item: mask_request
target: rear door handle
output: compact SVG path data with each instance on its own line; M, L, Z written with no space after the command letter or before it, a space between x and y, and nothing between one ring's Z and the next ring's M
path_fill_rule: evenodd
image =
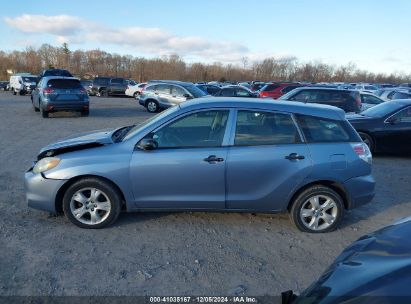
M290 154L286 156L285 155L285 159L292 160L300 160L305 159L305 156L297 154L298 153L292 153Z
M215 163L224 161L224 159L222 158L220 158L215 155L210 155L210 156L204 159L202 159L206 162L211 163Z

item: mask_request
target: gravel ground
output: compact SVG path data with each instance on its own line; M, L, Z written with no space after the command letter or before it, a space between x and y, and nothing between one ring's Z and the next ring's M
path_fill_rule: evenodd
M25 201L23 185L23 175L41 147L51 142L79 132L131 124L151 116L131 98L91 98L91 116L85 119L69 113L59 114L49 119L43 119L32 110L29 96L13 96L8 92L0 92L0 295L227 295L242 294L254 296L277 295L282 291L292 289L298 292L305 288L322 273L343 248L362 235L411 213L410 158L379 156L374 158L373 171L378 184L376 197L372 203L347 213L340 229L328 234L314 235L299 232L290 222L287 215L261 215L229 213L148 213L122 214L114 226L101 230L82 230L71 224L62 216L55 217L43 212L29 209Z

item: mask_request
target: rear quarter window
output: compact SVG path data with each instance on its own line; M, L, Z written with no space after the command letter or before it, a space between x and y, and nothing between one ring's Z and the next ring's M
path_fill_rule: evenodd
M318 143L341 142L360 142L361 140L359 136L350 124L346 121L341 121L322 118L311 116L301 115L297 115L297 120L300 127L308 143Z

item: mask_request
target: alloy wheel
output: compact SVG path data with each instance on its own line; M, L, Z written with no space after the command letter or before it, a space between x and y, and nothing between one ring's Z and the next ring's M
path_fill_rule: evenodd
M71 199L70 204L70 210L75 219L84 224L89 225L96 225L101 223L105 221L110 214L111 208L111 204L110 200L106 194L102 190L95 188L83 188L74 193Z
M331 226L334 223L338 216L338 208L336 203L330 196L321 194L313 196L308 199L303 203L299 213L300 214L300 218L304 226L311 230L318 231L324 230Z

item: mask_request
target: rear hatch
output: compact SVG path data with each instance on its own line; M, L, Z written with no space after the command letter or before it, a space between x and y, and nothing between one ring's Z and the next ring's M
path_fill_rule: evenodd
M44 93L48 95L49 99L52 101L71 102L75 102L77 101L82 102L88 98L86 90L82 86L79 80L75 79L52 79L48 81L46 90L44 88Z

